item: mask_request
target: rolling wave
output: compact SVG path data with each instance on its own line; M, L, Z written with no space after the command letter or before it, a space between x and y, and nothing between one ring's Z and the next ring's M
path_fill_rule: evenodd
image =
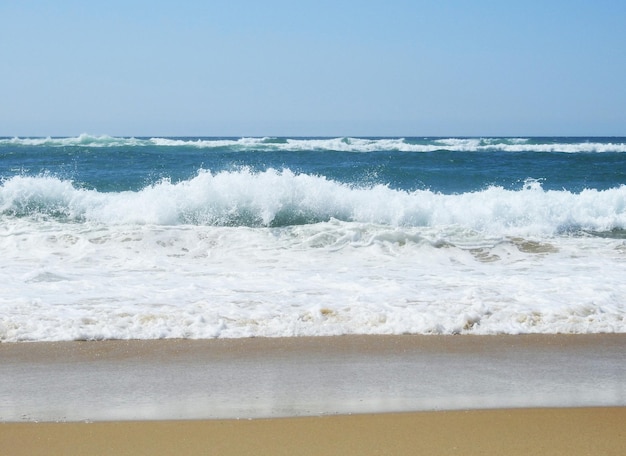
M578 140L559 140L559 138L373 138L353 138L349 137L331 138L286 138L264 137L220 138L164 138L160 137L146 138L81 135L77 137L52 138L0 138L0 146L93 147L186 147L208 149L228 148L235 151L240 150L248 151L252 150L311 151L371 152L386 151L415 152L457 151L462 152L496 151L515 152L545 152L578 153L626 152L626 141L622 138L605 139L585 138Z
M447 195L428 190L406 191L392 189L384 185L358 186L341 183L320 176L293 173L290 169L255 172L246 168L236 171L211 172L203 169L193 178L175 183L165 179L136 191L106 192L82 188L71 181L48 175L38 176L15 176L3 181L0 187L0 213L5 217L49 218L70 222L91 222L115 225L132 224L272 227L311 224L335 219L343 221L370 223L400 227L422 227L459 226L469 230L500 235L547 235L580 232L607 233L626 229L626 185L604 190L588 189L578 193L542 189L540 181L528 180L519 190L509 190L495 185L480 191Z

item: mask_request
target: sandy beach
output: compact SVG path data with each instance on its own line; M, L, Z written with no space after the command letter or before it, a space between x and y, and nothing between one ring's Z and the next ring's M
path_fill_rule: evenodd
M361 336L273 339L121 341L0 344L0 454L397 454L623 454L626 439L626 335L498 336Z
M78 423L0 423L0 453L10 455L163 455L174 454L197 455L215 454L224 455L448 455L622 455L626 446L626 408L567 408L563 409L518 409L424 412L400 414L378 414L244 420L165 421Z

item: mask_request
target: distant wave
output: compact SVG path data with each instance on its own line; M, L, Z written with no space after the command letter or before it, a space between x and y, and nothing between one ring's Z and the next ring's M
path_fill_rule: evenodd
M576 193L565 191L545 191L537 181L529 180L518 190L513 191L494 186L475 192L447 195L425 190L409 192L392 189L383 185L361 187L344 184L323 177L271 169L260 173L242 169L215 173L203 169L193 178L175 183L166 179L137 191L113 192L109 193L77 187L70 181L51 176L15 176L3 181L0 187L0 214L13 217L41 217L73 222L92 222L116 225L122 224L195 225L269 227L310 224L334 219L397 226L430 227L457 225L465 229L488 233L513 235L569 233L584 230L601 233L626 229L626 185L602 191L591 189Z
M94 136L86 134L82 134L77 137L63 137L21 138L17 137L0 139L0 145L5 146L9 145L20 146L35 146L58 147L108 147L131 146L142 146L147 145L145 140L138 139L130 137L114 137L105 135L99 136Z
M329 151L362 152L390 151L413 152L457 151L466 152L491 151L520 152L554 152L569 153L592 152L626 152L626 142L621 137L614 140L600 140L596 138L563 141L558 139L524 138L353 138L349 137L329 138L286 138L264 137L220 138L164 138L158 137L146 138L81 135L77 137L57 138L50 137L42 138L8 138L0 139L0 146L92 147L187 147L213 149L218 148L228 148L235 150Z

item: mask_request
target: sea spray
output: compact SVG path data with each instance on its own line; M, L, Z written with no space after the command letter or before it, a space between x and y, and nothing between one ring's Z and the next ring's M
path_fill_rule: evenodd
M0 341L242 337L359 334L481 334L626 332L626 156L621 138L125 138L82 135L76 138L0 138Z
M578 193L566 191L543 190L539 181L526 182L519 190L509 190L494 186L481 191L448 195L427 190L407 191L392 189L380 184L369 187L358 187L333 181L321 176L297 174L287 169L258 172L244 169L238 171L213 173L203 170L191 179L175 183L165 179L136 191L106 192L77 188L73 182L49 176L16 176L5 180L0 186L0 210L4 216L43 218L118 225L124 224L185 225L273 227L325 222L334 219L350 222L373 223L395 227L435 227L456 225L462 228L492 235L535 235L576 234L587 231L604 232L626 229L626 185L604 190L588 189Z

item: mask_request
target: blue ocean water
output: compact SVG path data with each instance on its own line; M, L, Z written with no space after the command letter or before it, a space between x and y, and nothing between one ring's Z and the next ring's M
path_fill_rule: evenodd
M179 182L193 178L200 169L215 173L232 172L246 168L253 172L288 169L298 174L308 174L355 186L364 187L381 184L393 189L412 191L419 189L445 193L459 193L483 190L489 186L501 186L506 189L519 190L528 179L539 180L545 190L566 190L578 192L584 189L604 190L626 184L626 138L491 138L487 139L465 138L370 138L366 139L346 138L333 139L315 138L169 138L165 139L93 137L84 135L78 138L34 139L0 138L0 175L4 181L13 176L35 176L50 175L75 182L78 187L108 192L140 189L163 179Z
M126 138L82 135L70 138L0 138L0 204L3 292L0 296L0 340L41 340L109 338L286 336L354 333L625 332L626 212L626 138ZM32 312L46 317L32 322Z
M30 199L11 199L6 190L11 179L27 177L71 185L74 190L91 190L103 193L136 192L165 182L175 185L188 183L203 173L234 178L243 173L251 180L267 172L312 177L311 190L315 189L315 180L321 185L331 182L344 187L366 191L381 186L396 192L414 192L418 190L449 195L479 192L495 187L514 192L535 184L545 191L551 190L578 193L584 190L615 190L626 183L626 138L422 138L336 138L126 138L83 136L76 138L19 139L15 138L0 139L0 176L4 189L1 202L3 214L73 214L66 201L32 194ZM325 221L332 217L349 220L355 219L349 208L343 214L331 207L308 208L292 202L293 217L286 213L271 220L262 220L252 214L241 219L241 223L276 225ZM206 207L195 207L197 223L236 223L236 217L222 220L218 217L205 219L201 216L223 203L219 194L214 201L206 199ZM241 206L246 211L245 199L260 191L272 194L272 188L257 189L250 186L251 195L241 195L243 201L230 201L231 206ZM182 217L182 222L190 222L194 217ZM604 228L619 229L624 228L617 225Z

